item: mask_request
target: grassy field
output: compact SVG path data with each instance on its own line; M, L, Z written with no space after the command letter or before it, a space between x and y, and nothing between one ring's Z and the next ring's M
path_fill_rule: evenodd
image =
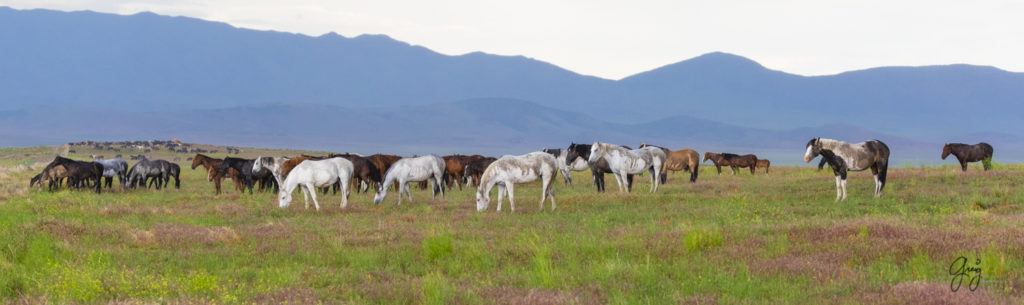
M240 194L232 190L218 197L200 170L190 170L184 160L182 189L122 191L118 189L98 195L85 191L40 192L23 190L34 171L9 172L0 176L7 197L0 205L0 301L19 304L52 303L115 304L266 304L730 304L743 303L816 304L1020 304L1024 299L1024 216L1019 209L1023 200L1024 165L1000 165L988 173L973 165L966 174L954 166L891 169L883 198L873 199L871 173L851 174L848 201L836 203L832 172L792 167L773 168L771 174L714 175L712 166L702 167L699 182L687 184L684 173L676 173L657 195L646 192L648 182L640 178L632 194L595 194L587 173L575 173L576 187L556 186L558 210L538 210L539 185L517 186L517 212L501 211L476 212L471 189L451 191L445 200L429 200L429 190L414 190L414 202L396 206L394 192L380 205L372 205L372 194L353 194L348 209L339 209L339 195L321 197L322 211L304 209L299 195L291 207L279 209L274 194ZM981 281L977 291L968 290L969 277L957 293L950 290L950 265L961 255L980 269Z

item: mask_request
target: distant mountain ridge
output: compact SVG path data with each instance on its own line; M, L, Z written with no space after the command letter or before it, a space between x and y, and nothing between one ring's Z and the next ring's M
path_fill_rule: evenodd
M984 66L958 65L918 67L883 67L824 76L803 76L772 70L744 57L718 51L617 80L586 76L522 56L499 56L476 52L452 57L376 34L348 38L332 33L314 37L288 33L242 29L222 23L144 13L125 16L90 12L61 12L45 10L18 10L0 7L0 95L0 145L30 145L86 139L121 140L110 136L179 130L213 143L252 146L235 140L277 139L266 143L294 143L295 139L316 142L312 134L327 136L321 128L355 130L351 134L389 135L354 139L390 148L416 145L455 149L509 142L524 147L575 139L606 139L627 142L648 138L675 145L702 145L753 151L803 145L810 136L856 139L868 135L893 138L919 148L945 142L999 141L1012 148L1024 132L1024 74ZM411 136L389 126L425 130L431 126L442 126L444 136ZM314 143L303 148L331 149ZM329 121L322 124L303 115Z

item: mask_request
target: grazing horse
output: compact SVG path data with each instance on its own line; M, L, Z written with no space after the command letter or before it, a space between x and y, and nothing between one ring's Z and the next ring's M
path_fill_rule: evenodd
M137 163L128 171L127 176L128 178L123 187L127 189L138 187L146 187L147 189L155 184L156 189L162 189L167 171L166 165L159 161L163 161L164 160L150 160L146 159Z
M686 148L679 150L670 150L666 148L657 146L649 145L647 143L643 143L638 147L643 148L650 146L662 149L666 155L666 159L662 169L661 183L666 183L668 171L686 171L690 172L690 177L689 181L692 183L697 181L699 171L700 157L699 153L692 149Z
M251 171L254 161L253 159L246 159L230 157L226 157L223 161L218 171L222 175L226 174L228 169L233 169L239 172L245 183L245 187L248 188L250 194L253 194L253 176Z
M764 168L766 175L768 175L769 174L770 162L768 159L758 159L756 162L756 167L759 168Z
M93 162L78 161L58 156L53 161L44 168L43 172L48 172L54 167L59 166L63 166L66 171L67 183L70 188L73 185L82 184L79 186L87 186L91 180L95 182L95 193L101 193L103 173L103 165Z
M160 165L161 167L163 183L169 188L169 184L170 178L174 177L175 183L175 188L180 190L180 167L178 164L174 163L164 160L156 160Z
M44 168L44 170L30 181L30 188L33 182L38 183L38 187L41 192L45 183L49 191L60 188L62 184L62 180L68 177L67 169L62 165L55 165L55 166Z
M611 169L607 161L603 159L601 159L596 162L592 162L588 161L588 165L591 171L593 178L593 183L596 187L598 192L605 192L605 181L604 177L606 173L612 173ZM590 160L592 144L583 144L571 143L566 150L566 164L570 160L574 160L578 158L582 158L585 160ZM633 175L629 174L627 177L627 189L630 189L633 181Z
M466 165L464 171L464 176L468 178L469 182L473 183L478 186L480 185L480 181L483 173L489 165L493 162L497 160L497 158L491 157L485 157L478 155L469 156L470 161Z
M217 196L221 193L221 182L225 175L221 174L219 170L223 162L222 159L213 158L202 154L197 154L193 158L191 167L194 171L197 166L201 165L208 171L207 180L213 182L214 182ZM226 173L230 177L234 183L236 190L243 191L241 177L240 173L233 169L229 169Z
M993 147L987 143L982 142L974 145L969 145L961 143L949 143L944 145L941 158L944 160L951 154L955 155L961 166L962 171L966 172L967 168L967 163L981 161L985 172L991 168L991 159L993 155Z
M535 152L519 156L504 156L490 164L485 170L476 194L477 211L482 211L488 208L490 201L490 191L496 184L498 188L498 197L497 211L501 212L501 205L506 191L510 202L511 210L515 212L514 193L514 183L528 183L540 178L542 179L542 194L539 204L539 210L543 210L543 205L546 197L550 196L552 212L556 207L552 180L557 174L558 167L556 158L548 152Z
M885 184L890 150L882 141L874 140L854 144L830 139L815 138L810 140L806 146L804 161L808 163L820 154L829 164L833 170L836 180L837 193L836 201L845 200L847 196L846 183L847 171L861 171L870 168L874 176L875 184L875 198L880 197Z
M92 161L102 165L104 169L103 171L103 175L105 179L105 184L108 188L112 188L112 184L114 176L118 177L119 183L123 185L126 178L127 169L129 168L127 163L123 160L115 158L116 159L99 159Z
M376 187L381 183L382 177L380 170L375 166L371 160L365 157L355 154L345 153L347 154L330 154L328 158L338 157L342 157L352 162L354 166L354 171L352 177L354 181L357 193L362 191L361 185L364 184L367 186L367 190L371 187Z
M559 170L562 174L564 182L567 186L572 186L572 171L583 171L589 169L589 165L585 159L578 156L573 160L567 162L568 154L568 149L548 148L544 148L542 151L553 155L556 159Z
M590 156L587 162L594 163L603 158L607 161L609 166L619 185L620 192L629 192L627 185L627 174L638 174L649 170L651 174L651 178L652 182L650 192L656 192L659 186L660 174L663 165L667 157L662 149L654 147L647 147L633 150L614 144L596 142L592 145Z
M321 160L306 160L294 167L281 186L279 194L280 199L279 204L279 208L284 208L290 205L292 193L297 186L302 186L302 191L304 195L305 206L308 210L308 199L311 195L316 209L320 209L316 196L316 187L328 187L336 184L340 184L342 195L341 209L347 207L349 194L349 186L347 182L352 178L353 167L353 163L342 156Z
M749 167L751 174L754 174L755 168L756 170L757 159L756 155L750 154L744 155L740 155L728 153L716 153L706 152L702 161L703 162L711 160L716 167L718 174L721 175L721 166L729 166L735 175L739 167L740 168Z
M382 186L377 188L374 200L374 204L379 204L386 196L388 188L394 183L399 184L398 197L398 203L400 206L402 199L403 189L411 202L412 200L408 182L430 181L432 198L433 199L439 190L442 199L444 199L444 188L442 187L443 177L445 174L445 163L443 159L435 155L429 155L427 156L403 158L393 164L386 174Z

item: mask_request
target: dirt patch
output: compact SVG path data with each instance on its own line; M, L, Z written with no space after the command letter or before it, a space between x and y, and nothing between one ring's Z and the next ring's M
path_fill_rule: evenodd
M320 300L313 289L309 288L297 288L291 287L256 296L250 301L254 304L323 304L323 301Z
M948 283L926 282L905 282L885 289L879 292L866 294L859 301L868 304L921 304L944 305L970 304L974 305L1003 304L1012 304L1011 300L981 289L973 292L963 288L957 292L952 292Z
M578 293L541 289L528 289L503 286L498 287L492 287L484 290L481 294L484 298L493 304L513 305L522 304L533 304L537 305L548 304L604 304L599 298L594 298L583 293Z
M68 243L71 243L78 240L80 236L86 233L86 226L79 224L71 224L52 218L40 219L36 224L36 228L40 230L48 233L63 240Z
M165 246L178 246L196 244L203 244L210 245L235 242L239 240L239 236L233 229L226 227L216 227L208 228L200 226L196 226L180 224L157 224L151 231L139 230L134 230L129 233L135 243L139 245L159 244Z

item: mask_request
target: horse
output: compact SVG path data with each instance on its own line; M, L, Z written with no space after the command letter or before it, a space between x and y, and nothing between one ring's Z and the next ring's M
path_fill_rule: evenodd
M985 172L991 168L991 159L993 155L993 147L987 143L982 142L974 145L969 145L961 143L948 143L944 145L941 158L944 160L951 154L955 155L961 166L962 171L966 172L967 168L967 163L981 161Z
M30 188L33 183L38 183L38 187L40 191L43 189L44 184L47 185L48 190L52 191L61 187L64 179L68 177L67 170L63 165L58 165L46 168L39 174L34 177L30 182Z
M824 158L822 158L818 165L818 169L820 172L827 163L827 160Z
M170 186L169 185L170 178L174 177L175 183L175 188L180 190L180 167L178 164L174 163L164 160L154 160L159 163L161 167L162 177L164 185Z
M120 184L124 184L128 167L128 163L123 160L115 158L116 159L99 159L92 161L102 165L104 169L103 173L105 184L108 188L112 188L113 179L116 175Z
M353 163L354 167L354 171L352 177L355 183L357 193L362 191L361 185L365 183L367 187L367 191L371 187L376 187L381 183L382 177L380 170L374 165L372 161L365 157L355 154L345 153L347 154L330 154L328 158L339 157L343 157Z
M207 177L208 181L214 182L217 196L221 193L221 181L226 175L221 174L219 170L223 162L223 159L212 158L202 154L197 154L192 160L192 164L191 168L194 170L198 166L202 165L206 169L208 173ZM241 178L241 174L235 169L230 169L225 173L229 175L234 183L236 190L243 191Z
M382 186L377 188L374 200L374 204L379 204L386 196L387 190L393 183L397 183L399 187L398 192L398 205L401 205L403 188L411 203L412 199L409 187L408 182L430 181L432 198L433 199L439 190L442 199L444 199L444 189L441 185L445 174L445 163L443 159L435 155L429 155L427 156L403 158L393 164L386 174Z
M607 160L601 159L596 162L587 162L593 177L593 183L596 187L598 192L605 192L605 182L604 175L612 172ZM585 160L590 160L592 144L583 144L571 143L566 150L567 153L566 162L568 166L569 160L574 160L578 158L582 158ZM633 174L627 174L627 189L631 189L633 178Z
M875 198L880 197L885 184L890 151L886 144L878 140L872 140L854 144L830 139L814 138L807 143L804 161L808 163L820 154L833 169L836 180L837 195L835 201L845 200L847 196L846 183L847 171L861 171L870 168L875 179Z
M282 167L285 162L289 160L289 158L279 157L264 157L260 156L255 159L252 170L253 173L256 173L263 169L268 170L276 181L278 185L283 185L283 182L281 173Z
M464 173L464 177L467 177L468 182L473 183L478 186L479 186L481 178L483 173L489 165L493 162L497 160L497 158L491 157L485 157L478 155L468 156L469 162L465 166Z
M769 174L770 162L768 159L758 159L756 162L756 167L759 168L764 168L766 175L768 175Z
M589 169L589 165L584 158L578 156L573 160L571 162L567 161L568 149L550 148L545 148L541 150L556 157L557 166L562 174L564 183L568 186L572 186L572 176L571 172L576 171L583 171Z
M137 163L128 171L127 176L128 178L124 185L124 189L134 188L139 186L148 188L155 184L156 189L161 189L167 172L167 165L159 161L167 162L162 160L142 160ZM147 186L147 180L149 183Z
M602 158L607 160L609 166L619 185L620 192L628 192L630 191L626 184L627 180L626 174L638 174L648 170L650 171L652 184L649 192L656 192L659 186L660 174L663 165L667 157L662 149L654 147L648 147L637 149L628 149L622 146L606 143L596 142L592 145L590 156L588 162L593 163Z
M649 145L647 143L643 143L638 147L643 148L650 146L662 149L666 155L666 159L662 169L661 183L666 183L668 171L686 171L690 172L690 182L692 183L697 181L699 170L699 161L700 155L695 150L687 148L679 150L670 150L666 148L657 146Z
M101 193L103 173L103 166L99 163L74 160L58 156L43 170L46 172L57 166L64 166L69 187L75 185L87 186L91 180L95 182L94 190L97 194Z
M490 191L496 184L498 188L498 198L497 211L501 212L501 207L504 195L507 191L512 212L515 212L514 193L514 183L528 183L541 178L542 182L542 194L539 204L539 210L543 210L543 205L546 197L550 197L552 212L556 207L552 181L557 174L558 167L556 158L548 152L535 152L518 156L504 156L490 164L484 172L476 194L477 211L482 211L488 208L490 201Z
M711 160L716 167L718 174L721 175L721 166L729 166L732 170L735 175L738 168L742 168L749 167L751 174L754 174L757 161L757 156L752 154L740 155L728 153L718 153L706 152L702 161L703 162Z
M465 177L466 179L465 167L474 159L469 156L456 154L454 155L450 155L442 156L445 162L446 175L445 176L445 185L447 185L449 192L452 188L452 183L456 184L461 192Z
M308 197L312 196L316 210L320 209L316 195L316 187L328 187L335 184L340 184L342 191L342 201L340 205L341 209L347 207L349 192L349 187L347 182L351 179L354 166L352 162L341 156L322 160L306 160L294 167L281 186L279 194L279 207L284 208L290 205L292 193L297 186L302 186L302 191L304 195L305 206L308 210Z
M245 183L245 187L248 188L250 194L253 194L253 177L251 169L255 160L230 157L226 157L223 161L218 171L223 176L229 168L234 169L239 172Z

